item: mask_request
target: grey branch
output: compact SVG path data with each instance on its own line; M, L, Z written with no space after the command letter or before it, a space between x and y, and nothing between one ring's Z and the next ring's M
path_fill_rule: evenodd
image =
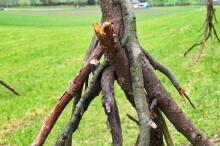
M124 36L122 41L122 45L126 46L127 49L130 66L130 71L132 79L132 85L134 97L135 104L138 115L139 121L140 135L138 143L139 146L149 146L150 142L150 119L148 107L145 94L143 78L142 70L141 65L141 54L142 52L137 38L136 29L136 20L133 8L133 6L130 0L121 0L121 3L123 18L125 30Z

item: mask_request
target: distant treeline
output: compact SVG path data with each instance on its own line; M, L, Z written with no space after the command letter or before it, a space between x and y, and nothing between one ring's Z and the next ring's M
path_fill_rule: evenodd
M0 6L6 6L4 7L9 6L7 7L14 6L27 6L32 5L30 6L43 5L80 5L91 4L95 4L96 2L96 0L0 0Z

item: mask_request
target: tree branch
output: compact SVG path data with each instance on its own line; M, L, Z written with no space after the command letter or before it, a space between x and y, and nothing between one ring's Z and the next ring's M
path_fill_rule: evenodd
M112 139L112 146L122 146L123 138L122 140L122 135L120 119L118 111L118 109L114 96L114 82L115 78L114 74L113 69L112 67L107 67L109 68L106 68L102 75L101 83L103 96L102 103L103 107L105 110L106 115L108 116L108 122L111 129Z
M168 78L179 93L181 96L186 98L194 109L195 109L195 106L194 105L186 93L183 87L182 88L179 81L174 74L169 68L162 64L158 61L145 50L142 47L142 52L143 52L145 56L148 60L152 66L155 70L158 70L166 76L168 77Z
M82 98L86 98L86 99L85 103L81 109L79 116L79 117L75 123L72 122L75 114L74 114L76 107L76 106L80 100L82 95L74 97L74 101L71 118L69 122L59 135L55 144L55 146L71 146L72 136L72 134L76 131L83 116L85 111L86 111L90 104L93 100L94 98L98 96L101 90L100 81L100 74L98 79L90 89L87 88ZM97 76L96 73L95 76ZM92 81L94 78L93 76L93 78ZM85 97L86 96L88 97Z
M167 117L171 123L175 126L176 129L180 132L195 146L213 146L213 144L205 134L196 127L193 124L190 119L188 119L182 110L176 103L172 98L171 96L160 82L153 70L153 68L145 57L146 56L142 56L142 66L144 77L144 84L148 94L150 98L155 99L153 98L157 98L159 108L160 108Z
M9 90L16 95L20 96L18 95L20 95L18 91L17 91L11 86L5 82L1 80L0 79L0 84Z
M101 48L100 45L98 45L91 55L90 57L83 67L80 72L75 78L72 82L70 86L59 99L55 106L50 113L47 119L43 125L38 135L34 141L33 140L32 146L42 146L45 141L47 137L54 125L56 121L62 112L63 110L72 98L76 95L83 85L83 84L90 73L91 72L89 66L89 61L93 59L100 59L103 53Z
M130 67L130 71L132 80L132 85L136 109L138 114L139 122L140 133L138 145L141 146L149 146L150 142L150 116L146 99L144 87L143 77L141 65L141 52L142 54L140 47L137 37L136 30L136 20L133 8L133 6L130 0L121 0L122 13L124 24L125 31L122 43L126 47L128 54Z

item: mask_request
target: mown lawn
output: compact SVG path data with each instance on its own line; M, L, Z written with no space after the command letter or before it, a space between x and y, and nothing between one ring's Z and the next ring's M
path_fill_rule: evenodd
M38 132L43 122L59 97L80 69L91 38L93 34L92 23L100 20L100 9L91 7L79 9L67 9L60 11L32 10L24 11L0 11L0 79L4 80L12 85L20 91L22 95L18 97L12 94L0 86L0 145L14 145L24 146L30 144ZM220 44L209 41L206 47L205 55L199 64L193 63L200 48L197 48L185 58L183 56L184 51L197 40L202 31L201 30L205 16L205 7L192 7L179 7L153 8L145 10L137 10L138 33L142 45L157 59L171 68L181 81L196 106L196 110L193 110L188 103L183 100L164 76L158 73L162 81L175 99L196 125L204 131L210 136L214 136L220 129ZM94 145L101 146L111 144L110 132L106 125L106 117L101 105L101 95L95 99L95 100L85 115L78 130L74 135L74 144L80 146L90 146ZM135 111L131 107L120 88L116 84L116 96L121 118L125 146L132 146L135 142L138 131L138 127L126 117L126 113L131 113L135 116ZM66 124L70 116L70 104L60 118L48 138L45 145L49 146L53 144L59 132ZM176 145L179 146L188 142L170 124L170 129ZM220 8L218 5L217 10L217 18L220 18ZM216 24L216 28L220 31L220 24Z

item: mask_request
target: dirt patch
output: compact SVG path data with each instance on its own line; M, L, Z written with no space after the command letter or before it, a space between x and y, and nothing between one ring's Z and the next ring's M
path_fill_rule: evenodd
M20 119L16 119L16 118L11 119L6 123L1 126L0 127L1 131L0 132L0 139L5 139L3 138L14 133L18 128L27 126L33 123L37 118L41 116L45 113L46 113L47 109L44 107L40 107L42 108L38 108L30 111L26 113L24 117ZM1 146L1 142L0 145Z

